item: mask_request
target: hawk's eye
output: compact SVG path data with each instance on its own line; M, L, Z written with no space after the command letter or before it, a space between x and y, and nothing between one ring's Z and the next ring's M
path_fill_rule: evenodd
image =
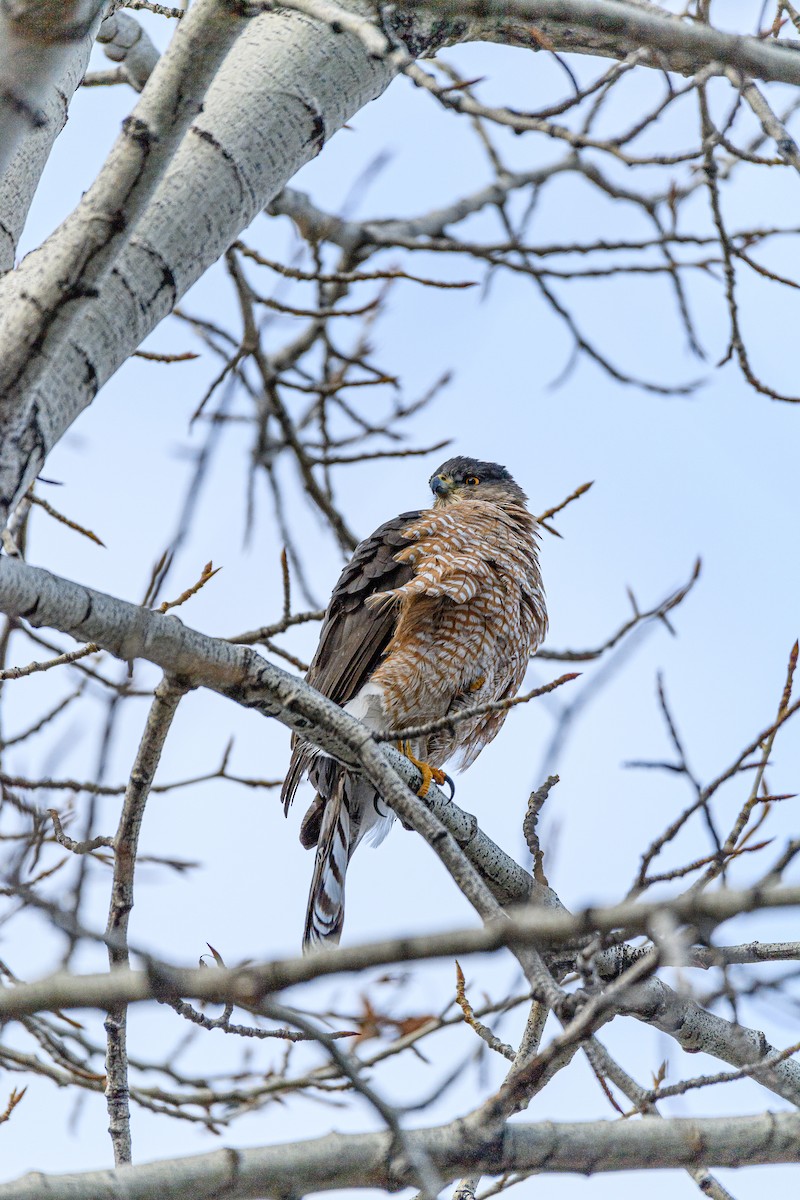
M474 476L470 476L465 478L465 483L470 486L475 486L479 485L480 481L478 477Z

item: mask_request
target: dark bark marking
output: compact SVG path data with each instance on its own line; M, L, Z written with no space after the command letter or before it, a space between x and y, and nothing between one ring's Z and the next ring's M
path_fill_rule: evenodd
M44 313L44 308L37 296L24 289L20 294L20 299L32 305L40 314Z
M410 54L415 58L428 56L451 41L462 41L466 35L468 23L464 20L443 18L435 20L420 29L420 22L413 14L400 12L393 10L384 20L386 33L402 42Z
M171 299L169 307L172 308L178 299L178 289L173 271L162 255L150 244L137 238L134 234L131 240L131 244L149 256L159 266L161 278L153 295L145 300L128 287L128 291L137 302L141 310L146 309L163 289L170 293Z
M72 342L72 348L78 356L82 359L84 366L83 382L90 396L90 399L94 399L99 389L99 383L96 369L91 359L86 351L78 344Z
M38 474L38 470L45 460L47 448L45 439L38 420L38 408L36 404L32 404L22 427L18 432L5 435L5 443L16 450L19 461L17 490L20 495L12 496L12 504L20 498L22 481L33 467L33 474Z
M151 148L159 141L158 136L145 121L133 115L129 115L123 121L121 127L124 134L143 149L146 154L150 152Z
M230 153L212 133L193 123L190 127L189 132L209 144L215 151L219 153L225 162L230 168L239 188L242 201L247 199L248 193L239 171L236 161Z
M36 106L27 101L25 97L20 95L9 88L0 88L0 100L4 101L11 109L23 117L33 129L41 128L47 123L44 113Z
M136 294L131 286L128 282L126 276L120 271L118 267L113 267L110 273L124 289L131 299L136 299Z
M326 137L326 129L323 116L319 108L311 101L303 97L297 96L300 102L306 110L311 114L312 120L311 141L314 147L315 156L320 153L325 143Z

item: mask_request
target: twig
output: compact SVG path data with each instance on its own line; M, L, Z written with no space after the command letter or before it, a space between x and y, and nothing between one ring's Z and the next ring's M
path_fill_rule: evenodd
M13 667L0 670L0 681L23 678L32 674L45 671L60 666L76 662L82 658L99 652L99 646L94 643L89 643L74 651L63 653L52 659L45 661L35 661L23 667Z
M461 1010L465 1021L478 1035L487 1046L512 1062L516 1056L513 1048L496 1037L488 1027L478 1020L466 995L464 974L460 965L456 959L456 1002Z
M30 491L28 498L32 504L39 506L52 517L69 528L80 533L101 547L105 548L105 544L98 536L88 529L62 514L45 500Z
M571 672L515 698L490 702L456 711L446 716L427 723L373 734L374 742L390 742L421 737L442 730L451 730L461 722L477 716L506 710L547 694L559 687L579 677L581 673Z
M205 565L197 582L183 592L176 600L164 602L155 610L160 613L166 613L169 609L177 607L181 605L200 591L205 584L219 572L221 568L214 569L211 560Z
M133 768L114 842L115 856L114 871L107 925L109 966L112 970L129 967L129 958L127 939L128 923L134 900L134 878L139 835L148 794L179 702L187 688L173 678L165 676L157 688ZM123 1004L108 1009L105 1024L107 1038L106 1077L105 1093L109 1116L109 1130L117 1166L131 1162L131 1145L127 1045L127 1007Z

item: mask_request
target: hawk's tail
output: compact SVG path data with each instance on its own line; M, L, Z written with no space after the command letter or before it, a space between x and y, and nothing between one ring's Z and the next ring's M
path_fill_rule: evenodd
M322 807L314 870L310 890L303 937L303 948L309 949L324 943L338 943L342 930L344 918L344 890L346 870L355 845L352 826L347 774L339 772L334 788ZM311 811L319 812L318 804L321 798L317 797Z

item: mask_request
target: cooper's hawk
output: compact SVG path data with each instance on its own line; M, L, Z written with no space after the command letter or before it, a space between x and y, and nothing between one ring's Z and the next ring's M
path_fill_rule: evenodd
M526 509L526 496L503 466L458 456L445 462L429 481L435 497L432 509L404 513L384 524L358 546L333 591L306 681L368 725L383 732L425 723L485 703L513 697L521 685L529 658L546 632L547 616L537 554L536 520ZM370 784L306 742L296 739L282 795L286 811L305 771L318 793L302 823L300 837L304 847L318 846L304 930L304 945L339 939L343 924L345 871L356 846L367 835L377 844L386 835L394 817ZM407 754L422 762L424 795L432 777L443 782L442 766L458 751L463 770L498 733L507 712L496 711L464 718L446 729L402 743Z

